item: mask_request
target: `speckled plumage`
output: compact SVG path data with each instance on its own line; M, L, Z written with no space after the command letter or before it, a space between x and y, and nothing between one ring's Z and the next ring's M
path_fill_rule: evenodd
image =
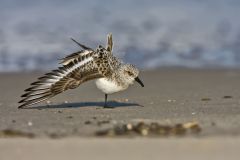
M128 88L128 87L138 75L139 73L138 69L132 65L128 64L123 64L119 59L112 55L112 51L113 45L112 37L111 33L108 37L107 44L106 48L99 46L94 50L79 43L73 39L71 39L84 49L83 50L71 54L62 59L60 63L62 66L58 68L58 69L46 74L42 77L38 78L38 81L31 84L31 87L25 90L26 93L22 95L23 99L18 103L22 103L18 108L23 108L40 102L50 98L65 91L69 89L73 89L77 87L81 84L85 82L90 80L97 79L96 83L99 89L100 89L104 92L106 88L109 90L114 92L104 93L106 94L113 93ZM110 89L108 86L110 83ZM111 88L116 87L113 89Z

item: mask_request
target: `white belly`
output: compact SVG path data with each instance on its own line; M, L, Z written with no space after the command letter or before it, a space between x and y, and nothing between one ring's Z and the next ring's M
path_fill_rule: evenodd
M105 78L100 78L96 80L96 84L97 88L101 90L103 92L107 94L110 94L121 91L127 88L128 87L123 87L118 85L115 83L111 81L109 81Z

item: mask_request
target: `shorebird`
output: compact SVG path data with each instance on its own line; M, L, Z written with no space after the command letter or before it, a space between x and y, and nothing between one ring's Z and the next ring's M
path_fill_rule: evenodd
M82 48L82 50L71 54L60 60L61 67L48 73L41 77L35 82L31 83L31 87L25 90L26 93L21 96L23 100L19 101L20 105L18 108L25 108L29 106L33 105L46 100L55 96L67 90L76 88L86 81L93 80L95 79L97 88L101 90L105 95L105 100L104 107L112 107L107 105L107 99L108 95L113 93L125 90L136 81L143 87L145 86L138 77L139 71L134 65L130 64L125 64L112 54L113 45L112 34L109 34L107 38L107 44L105 48L103 46L99 45L95 50L82 44L71 38L74 42Z

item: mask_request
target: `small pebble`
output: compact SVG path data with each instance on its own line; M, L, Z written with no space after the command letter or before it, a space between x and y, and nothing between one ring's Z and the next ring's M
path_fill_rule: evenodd
M222 98L227 99L234 98L231 96L225 96Z
M202 98L201 101L210 101L212 99L210 98Z
M146 136L148 135L148 129L142 129L141 131L141 135Z
M129 123L126 125L126 127L128 130L132 130L133 129L133 125Z
M118 122L115 120L111 120L111 124L116 125Z
M169 100L166 101L170 102L176 102L176 100L174 100L169 99Z
M212 121L211 126L216 126L216 124L217 123L213 122Z
M98 120L97 125L100 126L103 124L109 124L110 122L110 120L101 120L103 121L99 121Z
M78 128L73 128L72 132L75 134L79 132Z
M92 123L92 122L88 120L89 121L85 121L84 124L88 124L87 125Z
M12 120L12 123L16 123L16 120Z
M184 124L183 123L183 127L186 129L190 129L192 132L196 133L199 133L201 130L200 125L199 127L198 123L194 122L189 122Z
M59 110L58 109L58 113L63 113L63 111Z
M65 118L71 119L74 117L72 116L68 116Z
M51 101L47 100L49 101L46 101L47 104L51 104Z
M33 123L29 121L28 124L28 126L32 126L33 124Z

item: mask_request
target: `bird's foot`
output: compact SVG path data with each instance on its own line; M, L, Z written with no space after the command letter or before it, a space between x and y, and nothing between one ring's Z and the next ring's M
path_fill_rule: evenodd
M112 109L115 108L115 107L107 105L106 103L103 107L104 108Z

